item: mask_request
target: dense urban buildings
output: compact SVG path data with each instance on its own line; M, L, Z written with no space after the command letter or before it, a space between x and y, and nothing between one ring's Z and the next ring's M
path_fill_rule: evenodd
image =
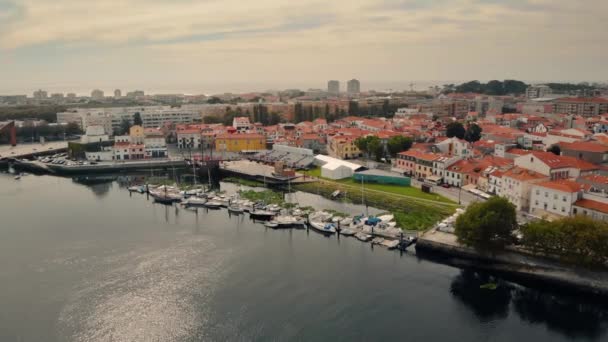
M347 93L353 95L351 94L356 94L360 93L360 84L359 80L355 79L354 79L347 81Z
M340 82L336 80L330 80L329 82L328 80L327 92L331 95L338 96L340 92Z

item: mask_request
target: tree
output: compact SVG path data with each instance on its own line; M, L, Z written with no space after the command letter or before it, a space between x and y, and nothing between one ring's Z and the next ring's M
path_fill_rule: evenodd
M446 134L448 138L455 137L462 139L464 138L466 131L462 123L455 121L450 123L449 123L446 128Z
M120 127L118 131L119 134L117 135L121 135L128 134L130 129L131 125L128 119L124 118L123 118L121 122Z
M358 137L354 142L355 145L362 153L367 154L369 153L368 148L368 141L367 137Z
M222 123L222 118L216 115L210 115L203 117L203 123L208 124L215 124Z
M512 94L516 95L525 93L528 86L527 84L521 81L515 80L504 80L503 85L504 93L507 94Z
M380 161L384 156L384 146L381 141L377 136L368 136L367 143L367 149L369 153L374 155L376 161Z
M557 144L553 144L555 145L551 145L547 151L548 152L550 152L556 155L560 155L561 153L561 149L559 145Z
M567 217L551 222L543 220L530 222L521 228L522 236L522 244L534 252L560 257L564 261L584 265L605 265L608 260L608 224L605 222L596 221L586 216Z
M496 80L492 80L487 83L484 87L485 88L483 92L486 94L491 95L504 95L504 91L503 84L501 81Z
M406 151L410 149L412 145L412 139L408 137L400 136L393 136L388 140L387 145L389 153L394 157L395 156L400 152Z
M133 116L133 124L136 125L141 126L143 125L143 121L139 112L135 112Z
M209 98L207 101L208 104L220 104L224 102L219 98L214 96L214 97Z
M480 126L474 123L473 123L468 126L464 136L464 139L469 142L475 142L480 140L481 136L482 130Z
M502 249L514 241L513 232L518 226L516 218L516 213L515 206L506 199L501 197L493 197L485 202L477 202L470 205L465 212L458 217L455 224L455 233L459 242L472 247L480 251L489 251L494 252Z
M65 128L65 134L68 135L74 135L81 134L82 132L82 131L78 125L77 123L71 122L67 124Z

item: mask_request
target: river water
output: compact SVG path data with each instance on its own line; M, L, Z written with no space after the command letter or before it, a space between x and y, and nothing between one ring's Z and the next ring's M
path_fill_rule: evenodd
M487 276L419 258L412 252L402 254L365 244L351 238L325 237L308 230L271 230L242 216L229 216L225 210L196 212L155 204L144 195L130 194L116 181L92 185L79 184L70 179L46 176L27 176L18 181L6 174L0 174L0 341L146 341L303 340L352 341L358 340L467 341L607 341L607 307L595 300L553 293L548 289L530 288L498 279L499 286L495 291L479 289L488 280ZM301 200L324 206L323 200L312 195ZM346 208L357 213L363 208Z

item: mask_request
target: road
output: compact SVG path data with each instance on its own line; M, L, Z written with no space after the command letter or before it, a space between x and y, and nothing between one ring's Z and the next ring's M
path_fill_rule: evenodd
M37 143L31 144L19 144L16 146L4 145L0 145L0 158L17 158L21 156L28 155L45 151L52 150L67 149L68 142L64 141L60 141L56 142L48 142L44 144Z
M440 186L432 186L432 192L438 194L463 205L467 206L471 203L475 202L484 201L484 199L480 197L465 190L455 187L448 188L444 188ZM420 188L422 183L412 178L411 182L411 186L415 187Z

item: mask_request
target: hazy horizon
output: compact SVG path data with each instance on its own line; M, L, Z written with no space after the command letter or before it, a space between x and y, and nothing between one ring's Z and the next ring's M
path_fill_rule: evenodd
M0 94L30 94L38 87L53 92L74 92L84 95L97 88L105 91L142 89L148 93L210 93L256 91L286 88L325 88L328 79L340 80L344 89L346 79L361 79L362 90L409 89L409 83L434 83L426 80L477 80L506 79L556 81L607 81L608 75L605 66L608 55L605 34L607 26L604 13L608 13L608 1L593 0L582 2L559 0L363 0L355 2L342 0L330 2L311 0L284 3L276 0L260 0L250 4L235 0L181 1L108 0L97 2L85 2L74 0L0 0Z
M38 87L27 87L18 89L0 88L0 95L26 95L31 96L34 91L41 89L50 93L75 93L79 96L90 96L92 90L97 89L104 91L105 96L113 96L114 89L120 89L123 96L128 92L136 90L143 90L146 95L160 94L213 95L227 93L239 94L253 92L260 92L291 89L299 89L304 91L310 89L326 89L327 81L318 84L276 83L267 82L253 83L241 83L237 82L229 83L169 85L151 84L143 86L132 85L124 87L108 85L94 86L49 84ZM453 83L458 84L472 80L447 80L441 81L437 80L397 81L386 81L366 82L360 79L362 91L404 91L412 88L417 91L426 90L430 87ZM535 81L519 80L531 84L537 84L553 82L569 82L574 83L585 82L585 80L555 80ZM340 89L345 93L347 80L340 80ZM478 80L485 83L490 80Z

